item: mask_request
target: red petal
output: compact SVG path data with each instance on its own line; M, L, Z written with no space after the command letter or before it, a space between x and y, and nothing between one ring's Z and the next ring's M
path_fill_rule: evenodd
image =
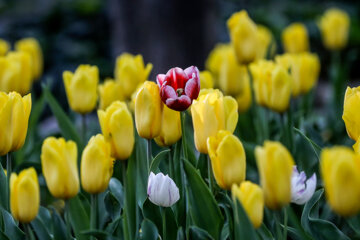
M194 66L189 66L191 67L186 68L184 71L188 78L189 79L193 78L194 77L193 74L199 78L199 72L198 68Z
M166 103L167 99L171 98L173 99L177 98L177 95L175 91L172 87L168 85L163 85L165 86L162 86L160 95L163 102Z
M159 87L160 88L161 88L164 82L166 75L164 74L158 74L157 77L157 83Z
M191 79L186 83L185 90L185 94L192 100L197 98L199 94L200 88L200 81L198 77L195 77Z
M168 98L165 103L169 108L178 111L183 111L187 109L191 104L191 100L188 96L184 95L183 95L179 97L174 99L172 98Z

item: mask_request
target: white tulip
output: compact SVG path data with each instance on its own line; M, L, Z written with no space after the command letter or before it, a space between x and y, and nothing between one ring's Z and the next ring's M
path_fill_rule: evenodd
M307 202L313 195L315 191L316 187L317 178L315 172L306 182L306 176L304 172L302 171L299 173L296 166L294 166L291 181L291 194L292 192L291 202L301 205Z
M153 172L151 172L148 180L147 193L149 200L153 203L159 206L165 207L169 207L171 206L178 201L180 197L179 194L179 190L175 183L167 174L165 177L163 173L159 173L155 175Z

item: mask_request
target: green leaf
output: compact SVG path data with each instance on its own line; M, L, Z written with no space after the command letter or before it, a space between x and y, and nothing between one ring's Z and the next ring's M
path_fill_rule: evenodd
M146 218L153 222L157 227L157 228L162 234L162 217L160 212L160 208L156 205L152 203L149 199L146 199L146 200L143 205L142 210L144 218Z
M245 211L243 208L241 203L240 203L237 198L235 202L234 200L234 233L235 239L256 239L256 233L254 228Z
M150 172L148 173L149 175L151 171L152 172L156 173L158 167L161 161L165 158L166 158L167 155L170 151L170 149L165 149L167 150L164 150L157 154L151 163L150 168Z
M82 231L81 233L86 236L92 236L96 238L98 240L120 240L120 238L113 236L110 235L106 232L99 230L85 230L87 231Z
M68 211L70 222L75 234L77 240L87 240L88 238L80 232L87 230L89 230L90 226L89 221L89 217L81 201L80 200L79 196L75 196L75 197L69 200L68 201L68 207L66 210Z
M210 240L214 240L214 239L208 232L203 229L199 228L195 226L191 226L189 229L189 233L190 239L195 239Z
M143 207L142 206L147 197L147 182L148 178L147 157L147 151L146 140L138 136L137 132L136 135L136 140L135 144L136 150L134 151L136 155L135 154L136 165L135 169L136 173L131 181L135 181L133 180L136 179L135 183L136 185L134 189L135 189L136 195L136 201L139 207Z
M172 160L173 160L174 175L170 177L174 180L174 181L179 189L179 192L180 198L178 202L174 204L172 208L174 209L175 216L177 220L177 223L180 225L185 229L186 221L186 214L184 214L185 210L185 187L184 180L185 182L184 176L183 163L181 159L181 154L182 144L180 139L175 145L174 148L173 152L174 152Z
M184 159L184 169L186 174L187 182L186 187L185 185L188 200L189 202L189 211L194 224L208 232L214 239L218 239L223 225L223 217L220 210L214 197L207 186L197 170L195 169L191 163Z
M109 190L118 201L120 204L122 208L124 204L124 189L121 183L118 179L114 178L111 178L109 184Z
M7 203L9 198L8 197L8 191L6 190L8 185L7 184L7 176L6 176L2 166L0 163L0 206L5 209L7 208Z
M269 229L266 227L264 223L262 223L262 225L256 230L257 234L260 238L260 239L265 240L274 240L274 238L271 233Z
M302 132L302 131L297 128L294 127L293 129L305 139L311 146L318 160L320 160L320 157L319 157L321 150L322 150L320 146L315 143L314 141L309 138L303 133Z
M66 226L65 224L54 208L52 211L52 216L53 232L54 240L59 240L70 239L70 237L66 228Z
M177 232L177 238L175 239L180 240L184 240L185 238L184 233L182 227L180 227Z
M157 240L159 235L158 232L156 225L154 223L147 219L145 219L142 221L141 228L142 231L140 239L145 240ZM172 238L167 238L170 239Z
M359 236L360 236L360 216L358 213L358 215L347 219L347 222L354 232Z
M4 232L7 237L12 240L21 240L25 239L25 235L23 231L18 227L10 213L3 209L1 209L4 225Z
M49 228L51 225L49 224L51 217L47 209L43 207L40 207L39 212L36 218L32 221L31 220L31 225L36 235L39 240L51 240L52 238L50 234Z
M119 202L115 196L109 191L108 193L107 191L105 198L104 197L105 207L112 220L114 220L120 217L121 207L120 203Z

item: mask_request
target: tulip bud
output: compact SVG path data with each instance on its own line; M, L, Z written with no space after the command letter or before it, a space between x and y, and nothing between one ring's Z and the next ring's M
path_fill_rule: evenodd
M108 186L111 177L113 173L114 158L111 157L111 149L110 145L106 141L102 134L98 134L92 137L89 141L83 152L81 160L81 180L82 188L87 192L92 194L96 194L105 191Z
M157 74L157 83L160 89L160 95L163 102L171 109L178 111L183 111L187 109L191 104L193 100L197 98L200 90L200 81L199 72L197 67L192 66L183 70L177 67L170 69L166 74Z
M152 63L148 63L145 68L142 55L137 55L135 56L131 54L127 53L122 53L116 60L115 73L114 73L116 81L120 84L123 94L126 99L129 99L134 91L135 91L137 86L147 80L150 73L153 67Z
M286 69L290 72L292 83L292 95L295 97L301 94L305 94L309 92L314 86L317 82L320 71L320 62L318 56L315 54L305 52L298 54L287 54L276 56L276 62L282 65Z
M257 62L250 65L251 73L253 77L254 90L256 101L258 104L271 109L278 112L282 112L286 111L289 105L291 93L292 82L291 78L289 74L284 67L271 61L261 60Z
M305 204L306 202L310 200L314 193L316 188L316 181L317 181L315 172L307 181L306 178L305 172L302 171L299 173L296 166L294 166L292 175L291 180L291 202L300 205Z
M12 91L16 91L23 95L27 94L30 90L32 84L31 65L31 60L30 55L26 52L9 52L6 58L9 62L8 66L9 65L14 65L9 69L4 69L1 86L3 91L9 92Z
M162 104L159 93L159 88L154 82L146 81L137 93L135 101L135 118L136 128L139 135L140 136L147 139L151 139L156 137L160 134L161 126L161 106Z
M134 129L132 116L130 112L127 107L126 103L118 101L114 101L105 111L101 110L98 110L98 116L102 132L107 142L109 142L111 146L112 157L120 160L124 160L128 158L131 154L133 150L135 140L134 137Z
M213 76L212 75L209 71L205 70L200 72L200 83L201 89L204 89L213 88L214 84Z
M359 110L360 102L360 86L352 88L348 87L347 88L345 93L344 104L343 113L342 118L345 124L346 129L349 136L351 138L356 141L360 136L360 114Z
M23 97L19 94L15 92L11 92L7 94L3 92L0 92L0 152L0 156L4 155L10 152L16 151L22 147L24 143L27 134L28 124L31 108L31 93Z
M319 23L319 27L321 32L323 43L325 47L331 50L338 50L344 48L347 44L349 32L350 23L350 19L348 15L345 11L336 8L332 8L327 10L321 18Z
M43 71L43 56L41 48L39 42L34 38L27 38L19 40L15 44L15 48L17 51L26 52L30 55L31 59L31 65L32 79L38 79L41 75Z
M255 154L257 165L259 170L261 186L262 186L264 193L265 202L266 206L272 209L277 209L289 203L291 199L291 178L293 170L294 161L291 155L287 149L279 142L265 141L264 146L257 146L255 149Z
M169 108L164 104L162 106L162 111L161 128L160 135L158 136L154 139L156 143L160 146L164 147L166 146L170 146L174 144L181 138L182 134L181 129L180 112L173 110Z
M224 56L225 53L232 49L233 53L234 51L230 44L217 44L214 48L210 53L207 59L205 64L207 69L213 74L214 80L214 86L217 87L218 83L218 79L220 74L220 70L223 62ZM201 89L203 89L202 85L201 84Z
M230 35L232 45L234 48L237 59L238 62L242 64L246 64L251 62L255 60L257 53L257 48L258 44L257 39L257 29L256 25L249 17L246 11L242 9L242 11L235 13L228 19L227 24Z
M233 199L237 198L240 202L249 218L255 228L259 228L261 225L263 220L264 202L264 197L262 189L256 184L252 183L248 181L244 181L239 186L235 184L231 188Z
M104 110L114 102L118 100L120 101L124 101L125 99L122 93L122 90L120 84L111 79L106 79L104 83L99 85L98 89L99 91L99 100L100 98L99 109L100 109Z
M192 120L194 128L194 136L195 146L197 150L201 153L208 153L207 144L207 138L211 136L216 136L219 130L227 130L233 133L236 127L238 119L237 104L236 100L234 98L227 96L224 97L222 93L218 90L210 89L204 89L200 91L198 99L193 102L191 109Z
M5 56L10 48L10 46L8 42L2 39L0 39L0 56Z
M269 55L270 57L274 55L276 50L276 44L273 36L270 30L264 26L260 25L257 25L257 38L258 44L257 48L256 59L266 59Z
M92 111L96 107L97 99L97 90L99 78L99 71L97 66L81 65L76 69L75 73L68 71L64 71L63 76L64 83L67 96L69 104L72 110L79 113L84 114Z
M147 193L149 200L153 203L159 206L164 207L169 207L176 203L179 199L180 198L179 194L179 190L175 183L168 175L164 176L161 172L155 175L153 172L151 172L148 180Z
M323 149L321 153L320 168L324 184L325 192L327 200L331 208L338 214L344 216L349 216L357 214L360 209L360 205L359 201L360 197L360 155L356 154L350 149L346 147L333 147Z
M40 193L38 179L35 169L33 167L26 169L22 170L18 176L16 173L12 173L10 179L10 206L13 217L17 220L22 223L28 223L32 221L36 217L38 213L40 202Z
M308 33L306 28L304 24L298 23L292 23L292 24L285 28L282 33L282 41L285 52L292 53L298 53L305 52L309 50L309 44Z
M50 192L53 196L57 198L68 199L76 196L79 190L79 180L77 162L77 148L76 143L70 140L66 142L64 138L47 137L43 143L41 151L41 157L42 171L46 181L47 186Z
M221 188L226 189L230 189L233 184L239 184L245 180L246 168L246 158L245 151L241 142L237 137L233 135L228 131L220 130L216 136L209 136L207 140L207 147L213 171L216 181Z

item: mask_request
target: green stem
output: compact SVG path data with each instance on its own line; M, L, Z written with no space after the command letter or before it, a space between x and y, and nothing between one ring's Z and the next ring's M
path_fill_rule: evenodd
M122 165L121 164L122 176L122 181L123 187L125 187L126 177L126 161L121 161Z
M151 143L151 139L147 139L147 169L149 174L150 172L150 166L152 159L152 152Z
M161 214L162 218L162 228L163 232L162 236L162 240L166 240L167 239L166 232L166 216L165 209L164 207L160 207Z
M7 200L7 209L10 213L10 178L12 170L11 167L11 157L10 153L7 153L6 158L6 164L7 168L6 166L7 174L7 197L8 195Z
M90 224L90 228L91 230L95 230L97 227L97 195L95 194L91 194L91 209ZM91 239L96 239L93 237L91 237Z
M280 222L281 216L281 211L274 211L274 218L276 221L276 232L277 238L275 239L283 239L281 231L281 226Z
M69 200L65 200L64 215L65 222L66 226L67 235L70 239L71 233L71 224L69 218L69 210L70 212L69 203L70 205Z
M212 178L212 172L211 161L209 155L207 155L208 165L208 174L209 188L211 193L213 193L213 189Z
M35 236L34 236L30 226L30 223L25 223L24 225L23 223L24 230L25 228L26 239L30 240L34 240L35 238Z
M181 122L182 136L182 140L183 150L184 156L186 160L190 160L188 158L187 148L185 147L187 146L186 143L185 125L186 113L187 112L183 111L181 113Z
M168 159L169 157L169 173L171 178L174 179L174 170L172 154L173 154L173 148L171 145L169 148L170 150L168 154L169 155Z
M283 239L286 240L287 240L287 230L288 232L287 226L288 218L286 209L284 206L283 210L284 214L284 226Z
M84 146L86 145L86 133L87 129L86 120L86 116L85 114L81 114L82 124L82 138Z

